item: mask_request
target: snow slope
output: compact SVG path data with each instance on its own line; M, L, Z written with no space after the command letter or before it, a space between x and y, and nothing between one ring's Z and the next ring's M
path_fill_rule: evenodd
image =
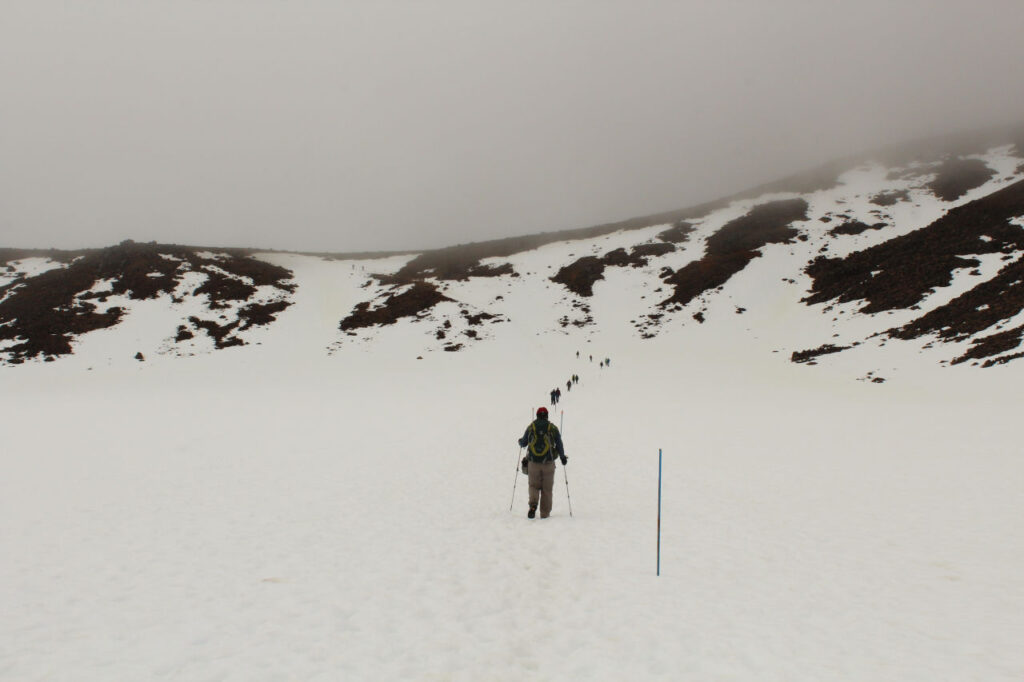
M489 327L487 340L449 354L429 340L444 310L348 338L336 326L359 298L365 273L398 268L402 262L334 262L298 256L265 256L293 271L299 288L275 325L252 332L250 346L183 358L156 353L139 363L96 342L59 361L3 369L0 390L4 432L0 463L0 680L781 680L1019 680L1024 678L1024 463L1020 458L1017 408L1022 362L985 372L968 366L940 368L916 346L864 347L813 368L788 361L810 327L832 334L829 318L796 302L787 289L758 286L790 275L787 246L775 246L706 302L715 324L665 324L654 338L642 340L628 320L659 284L640 270L614 268L595 287L592 325L561 327L558 318L582 313L545 276L446 284L448 295L472 307L498 302L507 321ZM558 407L570 463L557 473L552 519L526 520L526 479L517 473L518 439L535 408L574 372L582 378ZM635 233L545 247L511 257L517 271L548 273L568 256L637 242ZM661 577L655 577L658 449L664 449ZM136 318L138 338L161 342L167 322L155 318L147 336L145 318ZM869 365L888 381L857 381Z

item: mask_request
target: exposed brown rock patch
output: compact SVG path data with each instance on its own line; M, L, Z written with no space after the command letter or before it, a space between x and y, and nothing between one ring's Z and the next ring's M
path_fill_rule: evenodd
M593 296L593 286L596 281L603 278L605 263L603 259L595 256L587 256L579 259L569 265L562 267L556 275L550 279L555 282L562 284L571 291L581 296L588 297Z
M812 363L818 357L823 355L837 353L848 349L850 346L838 346L831 344L825 344L817 348L801 351L794 351L791 356L791 361L795 363Z
M949 285L954 269L977 267L978 261L970 256L986 253L1008 253L1024 248L1024 230L1008 223L1009 219L1024 212L1024 181L1020 181L991 195L952 210L929 226L843 258L818 258L805 269L813 281L810 295L803 301L813 304L834 300L839 302L866 301L860 312L869 313L916 306L934 288Z
M665 278L665 282L675 287L674 294L659 304L664 307L673 304L685 305L694 298L706 291L723 285L735 274L745 268L750 261L759 256L761 248L770 243L787 243L798 235L799 231L789 226L794 222L807 219L808 203L802 199L791 199L772 202L755 206L748 214L725 225L707 240L706 255L701 259L691 263Z
M658 234L657 237L663 241L674 244L684 243L688 240L690 235L696 229L691 223L684 221L679 221L670 228Z
M257 286L269 285L289 293L294 291L291 272L281 267L250 258L240 251L225 252L215 260L201 256L196 248L170 245L142 244L127 241L117 246L104 249L65 253L58 258L69 265L0 287L0 341L16 341L2 352L13 364L41 356L57 356L72 352L72 340L78 335L117 324L125 313L119 306L102 306L109 296L126 296L133 300L144 300L172 294L186 273L195 271L207 274L208 280L193 293L208 296L210 308L224 308L227 302L246 301L255 291ZM258 309L253 309L248 326L265 323ZM102 281L109 287L93 292ZM287 302L272 304L281 310ZM50 254L54 252L36 252L31 255ZM250 278L251 284L237 278Z
M593 296L593 285L603 277L605 267L610 266L626 267L627 266L640 267L647 266L649 257L656 257L677 250L673 244L665 243L653 243L634 246L629 253L622 247L607 253L601 257L589 256L583 257L562 268L550 280L565 286L571 291L581 296L588 297Z
M968 361L989 358L1017 348L1024 337L1024 325L984 337L972 341L973 347L965 353L953 360L951 364L958 364ZM1011 355L987 360L983 366L990 367L996 364L1004 364L1011 360L1024 357L1024 352Z
M901 201L905 201L909 200L909 192L906 190L897 191L893 190L879 193L871 198L871 203L876 205L885 207L892 206Z
M989 166L979 159L949 159L938 168L936 177L928 186L935 196L946 201L955 201L968 192L988 182L996 174Z
M833 236L848 235L855 235L860 234L868 230L878 230L886 227L886 223L879 222L869 225L860 221L854 220L849 220L829 230L829 234Z
M392 324L405 317L415 317L439 303L452 300L441 293L435 285L422 281L416 281L404 291L389 296L379 308L369 310L370 302L359 303L350 315L340 322L339 328L343 331L347 331L374 326Z

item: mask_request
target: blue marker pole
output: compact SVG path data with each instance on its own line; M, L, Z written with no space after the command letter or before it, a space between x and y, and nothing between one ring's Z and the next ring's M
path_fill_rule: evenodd
M662 488L662 450L659 448L659 467L658 490L658 506L657 529L657 571L656 575L660 577L660 532L661 510Z

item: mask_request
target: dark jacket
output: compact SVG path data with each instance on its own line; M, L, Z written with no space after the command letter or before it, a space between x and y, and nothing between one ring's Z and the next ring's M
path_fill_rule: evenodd
M565 455L564 448L558 428L548 420L538 418L528 426L523 436L518 442L521 447L526 447L529 460L537 462L552 461Z

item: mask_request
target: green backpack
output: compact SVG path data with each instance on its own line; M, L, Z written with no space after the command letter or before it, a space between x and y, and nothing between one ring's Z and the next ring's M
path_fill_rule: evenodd
M552 451L554 447L554 440L553 435L557 433L557 428L548 421L547 427L543 433L539 433L536 421L531 424L532 437L528 445L528 449L531 455L537 459L542 459L548 456Z

